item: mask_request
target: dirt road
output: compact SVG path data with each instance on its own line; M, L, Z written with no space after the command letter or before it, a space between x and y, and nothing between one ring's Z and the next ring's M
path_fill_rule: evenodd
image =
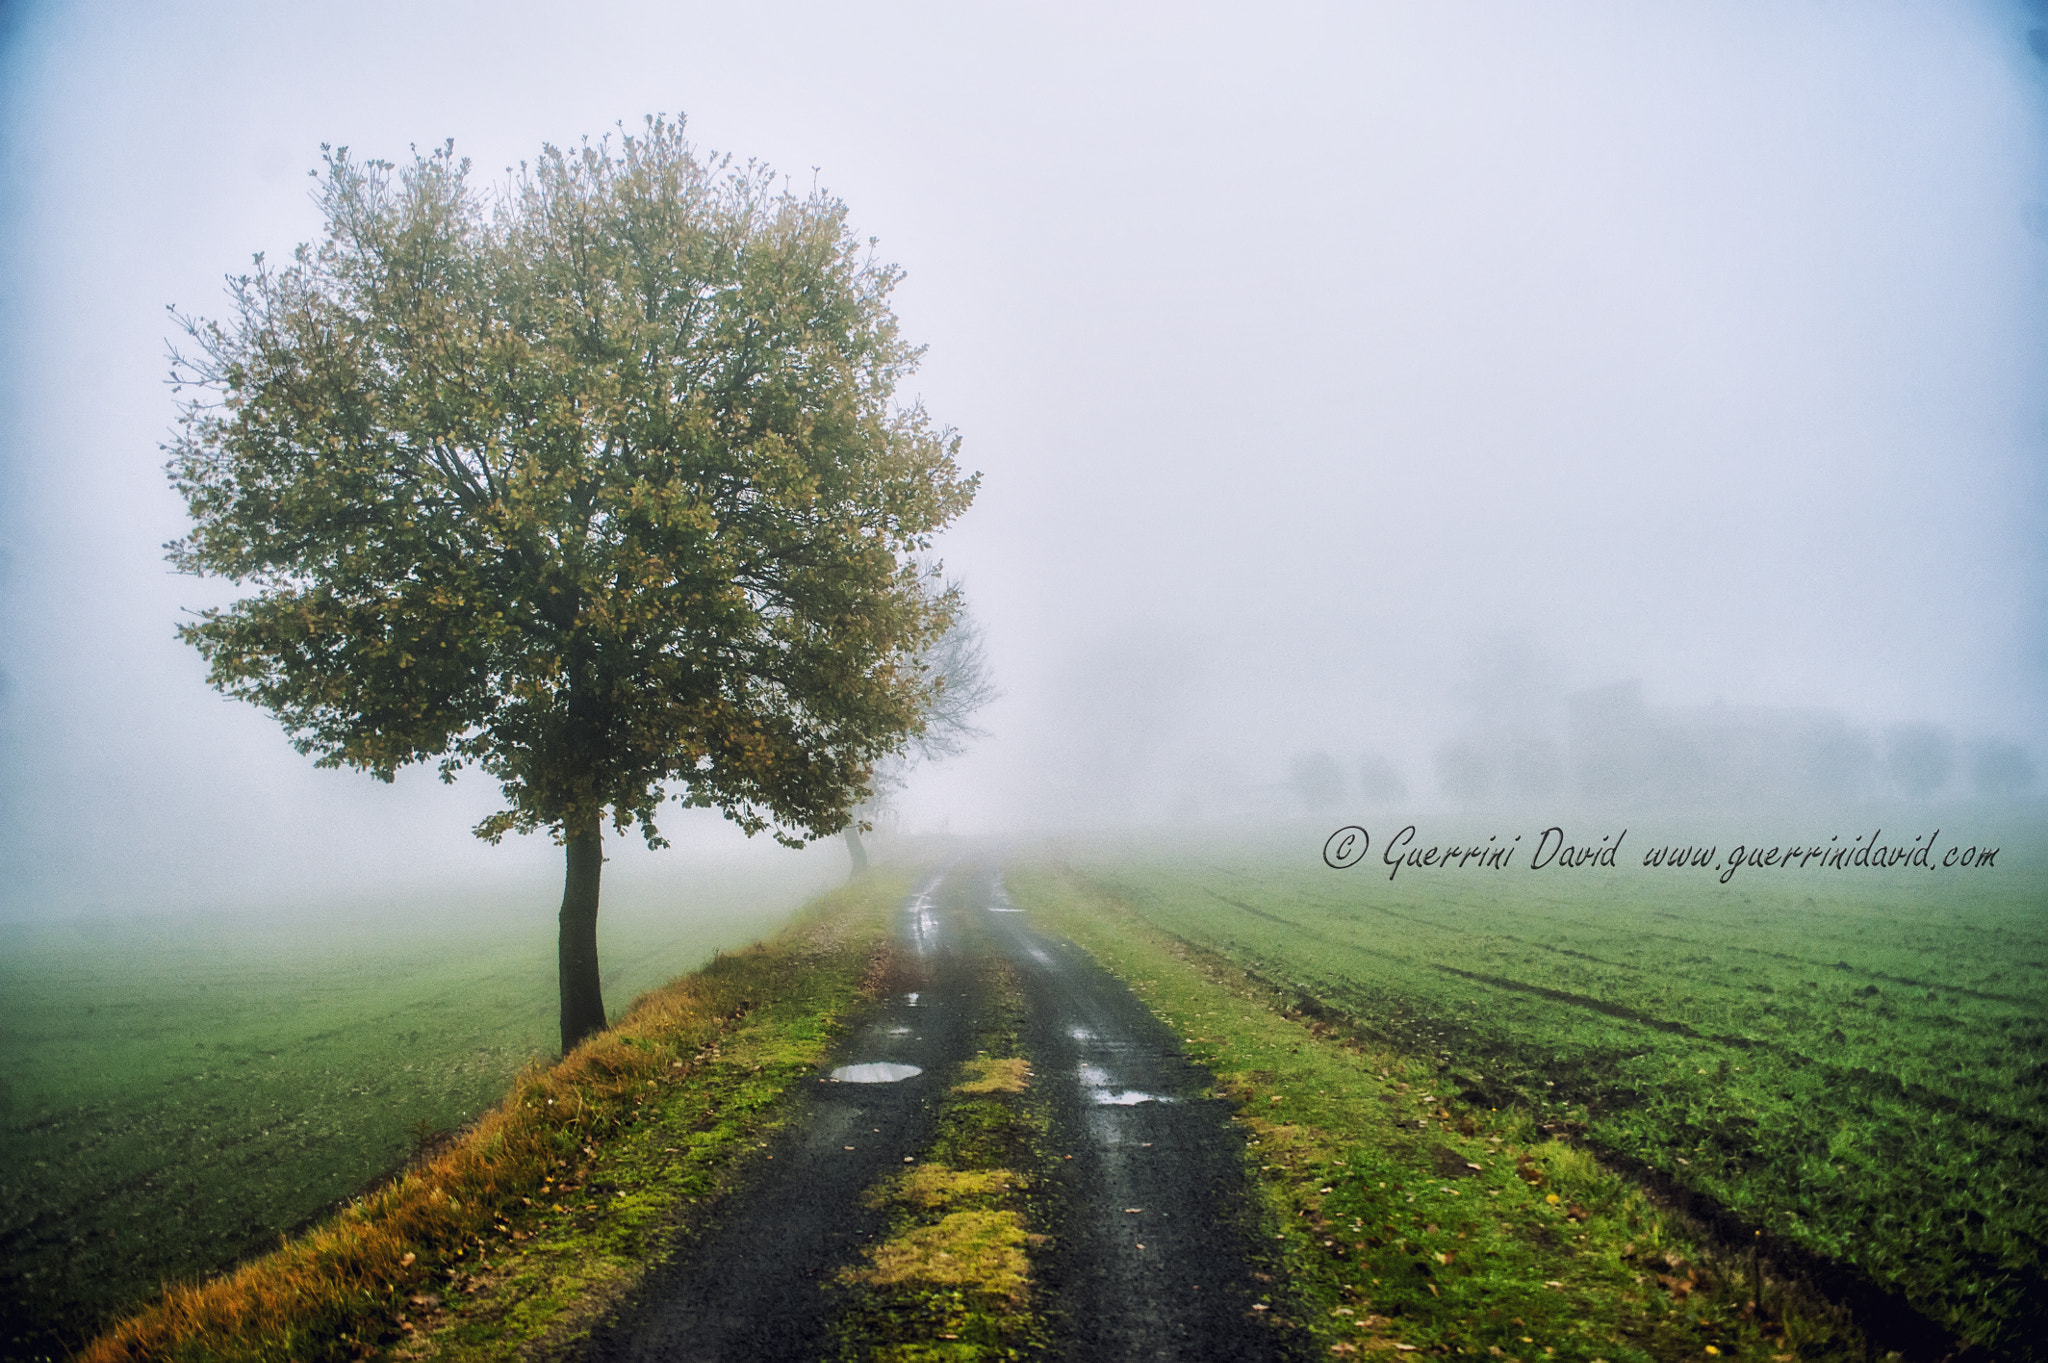
M676 1360L680 1363L813 1363L831 1347L832 1282L884 1228L861 1193L919 1156L932 1139L937 1103L973 1052L973 1019L985 1010L989 955L1007 962L1025 998L1022 1040L1051 1120L1048 1205L1060 1224L1039 1227L1052 1241L1035 1259L1037 1302L1055 1330L1054 1355L1071 1360L1256 1360L1282 1357L1285 1342L1261 1318L1241 1143L1221 1104L1200 1097L1206 1078L1130 992L1073 944L1041 932L1009 901L997 870L963 864L930 878L901 909L899 936L908 982L847 1038L752 1185L734 1197L719 1225L678 1259L655 1270L619 1322L592 1339L585 1356L597 1363Z

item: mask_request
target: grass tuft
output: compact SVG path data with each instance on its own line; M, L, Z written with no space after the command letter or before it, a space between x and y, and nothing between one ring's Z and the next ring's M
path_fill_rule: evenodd
M1020 1093L1028 1088L1030 1073L1029 1062L1022 1058L992 1059L984 1057L970 1062L967 1067L971 1077L954 1086L954 1092L964 1094Z
M997 1197L1026 1185L1023 1175L1007 1169L979 1170L955 1170L939 1164L925 1164L906 1172L893 1186L884 1186L887 1196L923 1210L944 1209L966 1200Z
M1027 1233L1020 1213L1005 1209L971 1209L946 1212L936 1223L912 1227L894 1236L874 1251L870 1265L849 1274L850 1281L882 1287L918 1286L945 1289L965 1289L1005 1299L1012 1306L1021 1307L1026 1299L1030 1272L1026 1255ZM998 1179L986 1186L999 1191L1008 1185Z

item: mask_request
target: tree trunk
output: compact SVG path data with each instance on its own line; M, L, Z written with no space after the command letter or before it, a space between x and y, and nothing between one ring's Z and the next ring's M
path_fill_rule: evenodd
M867 854L856 826L850 824L842 831L849 850L852 863L851 875L856 878L867 870L869 863Z
M601 993L596 934L602 859L601 823L594 818L588 825L567 832L565 890L559 918L559 970L561 1043L565 1055L580 1041L607 1028Z

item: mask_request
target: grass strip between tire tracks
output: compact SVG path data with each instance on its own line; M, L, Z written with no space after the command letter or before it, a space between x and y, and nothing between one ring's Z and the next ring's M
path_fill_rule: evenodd
M1046 1240L1036 1229L1047 1217L1040 1200L1047 1119L1030 1092L1030 1063L1019 1051L1020 994L1007 966L991 961L986 966L993 977L975 1026L977 1057L965 1063L942 1099L935 1138L916 1163L868 1190L873 1204L890 1212L890 1233L869 1251L863 1264L841 1275L842 1298L835 1323L834 1363L962 1363L1046 1356L1049 1326L1032 1290L1032 1256Z
M380 1356L469 1360L544 1355L576 1340L636 1281L651 1259L688 1229L783 1118L782 1095L814 1071L843 1017L868 1002L868 973L910 875L886 867L812 904L777 937L642 995L616 1024L551 1067L522 1074L504 1101L458 1141L299 1239L210 1281L169 1287L157 1303L105 1332L78 1356L85 1363L130 1360L356 1359Z
M1217 1094L1235 1102L1285 1273L1273 1303L1332 1356L1415 1353L1535 1363L1750 1359L1765 1363L1864 1355L1864 1342L1846 1322L1787 1300L1785 1285L1757 1276L1749 1261L1702 1247L1681 1220L1580 1150L1548 1136L1525 1110L1468 1110L1448 1098L1438 1064L1374 1047L1295 1007L1296 1000L1236 963L1155 929L1119 898L1059 865L1012 866L1006 880L1017 903L1091 952L1182 1037L1189 1054L1215 1074Z

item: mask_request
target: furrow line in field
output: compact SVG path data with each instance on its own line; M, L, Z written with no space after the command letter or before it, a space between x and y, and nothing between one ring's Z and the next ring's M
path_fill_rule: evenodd
M1643 932L1642 939L1673 942L1695 949L1705 945L1730 953L1788 962L1812 971L1845 971L1855 976L1886 981L1911 987L1935 989L1945 993L1981 1000L2027 1006L2038 1006L2040 999L1972 988L1947 982L1894 975L1865 966L1859 966L1840 960L1830 962L1774 951L1722 942L1704 943L1698 938L1672 934Z
M1440 972L1509 991L1526 993L1669 1033L1749 1051L1767 1051L1798 1067L1814 1066L1834 1080L1877 1090L1885 1096L1970 1121L2005 1134L2024 1135L2039 1143L2048 1141L2048 1125L1982 1108L1888 1073L1859 1066L1838 1066L1764 1039L1701 1032L1685 1024L1660 1018L1620 1005L1560 990L1438 964L1432 967Z
M1733 1035L1704 1033L1684 1023L1660 1018L1623 1005L1559 989L1463 969L1439 963L1430 963L1430 967L1439 972L1513 992L1527 993L1657 1030L1694 1039L1707 1040L1742 1049L1768 1048L1770 1043Z
M1814 1066L1830 1077L1881 1091L1884 1095L1967 1120L2004 1133L2026 1135L2037 1142L2048 1141L2048 1125L1991 1111L1882 1071L1859 1066L1838 1066L1768 1040L1724 1034L1703 1033L1684 1024L1656 1018L1622 1006L1563 991L1437 964L1441 972L1514 991L1524 992L1667 1032L1747 1050L1771 1052L1797 1066Z
M1312 931L1300 923L1256 908L1241 901L1210 889L1208 893L1225 904L1235 907L1256 917L1277 923L1313 935Z

